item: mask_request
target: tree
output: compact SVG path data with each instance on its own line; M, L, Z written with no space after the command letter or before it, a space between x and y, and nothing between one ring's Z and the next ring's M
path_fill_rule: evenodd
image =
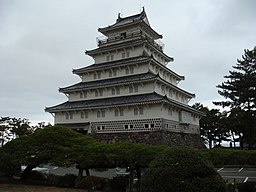
M35 129L29 125L31 123L27 120L29 119L22 118L8 117L1 117L0 120L0 137L3 143L5 139L5 141L9 141L12 139L16 137L19 137L24 135L28 135L32 134ZM1 147L3 144L2 142L2 144Z
M244 141L248 144L250 149L256 142L256 83L256 47L252 50L245 50L241 60L237 60L236 66L232 66L233 71L229 71L229 75L224 76L227 80L221 84L216 87L219 88L218 93L226 99L225 101L217 102L212 102L216 105L224 107L228 107L236 110L237 120L237 124L235 129L239 128L239 130L242 134Z
M202 157L198 151L186 148L172 148L161 155L152 162L150 166L146 171L142 179L142 192L202 192L208 191L211 192L226 192L226 187L225 183L221 177L209 163Z
M224 125L223 123L225 118L225 113L221 113L218 109L210 109L206 107L199 103L195 103L192 107L204 113L206 115L201 118L199 122L200 126L200 134L203 139L205 143L209 145L209 148L212 148L220 145L220 144L223 140L227 140L228 135Z
M74 152L78 145L84 144L86 143L81 141L88 139L86 137L76 132L64 127L58 126L51 126L36 130L34 133L28 136L22 136L13 140L9 142L1 148L0 153L0 161L3 162L10 167L15 167L23 165L27 165L24 171L22 172L21 179L25 180L32 169L42 164L50 164L60 166L68 166L73 165L75 160L76 155Z

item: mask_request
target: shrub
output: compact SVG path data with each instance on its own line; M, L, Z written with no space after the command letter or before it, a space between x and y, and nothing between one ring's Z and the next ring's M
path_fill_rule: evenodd
M109 182L111 190L111 191L115 192L113 191L120 192L125 192L126 190L127 185L128 187L129 181L129 177L127 176L123 177L115 177L111 180Z
M216 166L235 165L233 166L242 165L248 165L255 166L256 164L256 151L254 150L247 151L243 150L225 149L210 149L212 150L206 149L208 150L201 150L201 153L210 161Z
M85 177L84 177L80 180L76 182L75 186L78 188L86 189L101 190L103 189L106 183L105 179L100 177L92 176L87 176Z
M39 181L43 183L44 182L45 182L47 177L46 176L46 175L40 172L36 171L31 171L28 175L27 179L31 181Z
M256 192L256 182L244 182L246 183L242 183L238 185L238 191L241 192Z
M77 178L77 176L73 174L67 174L63 176L50 174L49 176L48 174L48 176L46 184L49 185L57 186L62 187L73 187L75 186L75 182Z
M153 161L150 166L146 171L142 179L142 192L178 192L176 191L183 192L226 192L226 184L220 176L210 164L202 157L200 153L194 150L186 148L175 148L171 149Z

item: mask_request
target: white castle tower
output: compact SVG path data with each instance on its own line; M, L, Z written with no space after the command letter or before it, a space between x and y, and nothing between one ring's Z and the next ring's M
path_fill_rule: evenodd
M59 124L84 133L89 133L95 137L109 141L118 140L130 140L138 142L154 143L166 143L171 145L182 141L175 141L173 144L173 140L179 140L185 138L186 141L181 145L185 145L191 137L199 143L200 138L199 133L199 120L202 114L188 105L188 101L196 96L178 87L178 83L182 80L184 80L184 76L179 75L165 66L174 59L163 52L163 44L158 40L163 37L151 28L144 9L141 13L127 17L122 18L119 14L115 24L97 30L104 35L104 38L97 38L98 42L98 48L91 50L85 52L94 59L95 63L89 66L78 69L74 69L73 73L77 75L81 78L81 82L58 90L68 96L67 102L51 107L47 107L45 111L54 114L55 124Z

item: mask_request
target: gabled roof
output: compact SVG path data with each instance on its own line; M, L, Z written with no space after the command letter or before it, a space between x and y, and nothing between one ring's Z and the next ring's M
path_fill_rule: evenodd
M145 104L155 103L159 103L163 102L182 109L188 111L193 112L199 115L203 115L204 114L200 112L189 106L171 99L161 95L154 92L153 93L125 96L108 98L89 100L87 100L70 102L68 101L58 105L51 107L46 108L45 111L48 112L53 113L57 112L83 110L95 109L99 109L109 107L117 107L130 105L131 106Z
M141 13L134 15L126 17L121 18L121 16L119 12L118 17L115 23L107 27L99 28L98 31L107 36L108 33L114 30L122 28L126 26L128 26L140 23L141 24L151 32L155 39L162 38L162 35L159 34L151 28L148 20L147 17L144 7Z

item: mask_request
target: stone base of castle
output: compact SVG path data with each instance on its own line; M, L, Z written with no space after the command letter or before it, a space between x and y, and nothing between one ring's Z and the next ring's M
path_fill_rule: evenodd
M113 143L123 141L128 141L136 143L143 143L155 145L162 145L175 146L180 146L198 148L202 148L204 147L203 142L199 134L183 133L172 132L160 130L158 131L137 132L133 132L111 133L94 133L88 134L92 137L98 140L107 142L108 143Z

